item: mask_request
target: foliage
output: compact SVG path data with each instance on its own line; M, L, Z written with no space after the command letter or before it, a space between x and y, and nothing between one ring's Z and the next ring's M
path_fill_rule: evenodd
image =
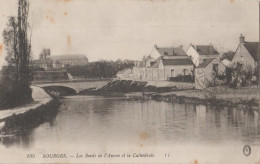
M6 59L8 66L3 68L3 80L1 81L0 88L1 91L0 96L0 108L4 108L11 107L25 103L32 100L32 96L30 86L31 78L32 80L30 71L29 64L31 49L31 42L28 38L28 30L30 27L28 22L29 4L28 0L18 0L18 17L13 17L15 16L10 17L6 27L3 32L3 37L5 46L7 53Z
M222 73L224 74L217 74L214 72L212 73L211 82L210 80L208 86L211 87L216 86L220 86L226 84L226 74Z
M109 61L99 61L97 62L93 62L88 64L84 66L72 66L67 68L67 72L71 74L72 76L90 78L112 78L116 76L117 72L126 68L131 68L134 66L134 62L128 61L130 62L126 62L116 61L117 62Z
M169 81L180 82L194 82L194 77L193 79L192 75L182 75L180 74L175 77L171 77L170 76Z
M220 59L221 60L227 59L227 60L231 61L233 58L235 54L235 52L231 51L230 51L223 53L223 54Z
M30 27L28 22L29 4L26 0L18 0L18 16L17 18L13 16L9 18L9 20L6 27L3 32L3 35L5 47L7 51L7 55L6 60L9 66L14 66L15 68L13 73L14 77L15 78L11 79L16 81L16 83L20 83L23 85L30 85L30 73L29 64L31 49L31 42L29 38L28 40L28 31Z
M249 65L247 65L240 63L233 63L230 70L231 74L231 81L229 83L230 87L234 88L248 86L252 84L252 78L255 72L253 68Z
M1 92L0 93L0 110L3 109L10 108L27 103L31 101L33 101L32 100L31 96L25 96L27 95L31 95L31 88L27 86L22 86L22 84L18 84L13 81L7 80L1 82L0 87Z

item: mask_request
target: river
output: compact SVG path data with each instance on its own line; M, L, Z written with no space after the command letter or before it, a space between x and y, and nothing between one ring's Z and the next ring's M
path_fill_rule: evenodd
M158 162L160 161L190 163L205 163L214 161L214 163L254 163L259 159L260 151L260 131L259 112L246 109L207 107L203 105L192 105L171 103L162 101L146 100L129 100L125 98L119 98L95 96L68 96L61 100L62 105L60 106L58 114L53 119L40 125L36 128L29 131L27 135L17 136L2 137L0 144L0 159L15 162L28 161L27 154L36 154L35 158L30 159L31 162L81 162L85 163L90 162L122 162L127 160L131 162ZM105 153L113 155L129 154L132 156L136 153L147 153L154 157L132 157L134 158L100 157L76 158L77 155L98 155L99 153L104 155ZM64 159L55 159L43 158L43 154L48 154L50 153L66 153L68 158ZM251 153L247 158L243 153L243 146L247 144L251 146Z

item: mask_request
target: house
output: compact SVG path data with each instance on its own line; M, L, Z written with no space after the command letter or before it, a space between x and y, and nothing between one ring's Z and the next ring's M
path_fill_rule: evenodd
M189 75L193 74L194 65L190 58L187 55L180 45L180 47L158 47L155 44L154 48L149 56L145 57L144 56L142 61L136 61L135 67L132 69L133 76L132 76L134 80L155 81L162 80L170 80L171 77L174 77L182 75ZM157 56L157 59L156 59L151 56Z
M116 74L116 77L122 79L128 79L132 78L132 69L128 68L126 68L120 71Z
M241 34L239 38L239 44L231 63L238 63L236 62L242 63L246 65L248 65L252 67L252 68L256 68L257 64L257 60L258 44L260 43L256 42L247 42L245 41L245 37Z
M219 53L214 47L212 44L206 45L192 45L192 43L188 49L187 54L187 55L191 57L192 60L196 67L200 65L200 64L204 62L202 61L205 59L217 58L219 57Z
M194 65L192 61L181 47L158 47L155 44L154 48L155 48L153 52L154 55L158 54L160 55L152 66L151 67L155 70L151 71L155 74L156 72L158 75L157 79L160 80L170 80L171 77L183 76L192 74L194 67ZM156 69L153 68L157 68L157 73L156 70Z
M195 85L196 89L202 89L208 87L209 82L210 82L213 80L214 74L217 75L221 75L225 74L226 68L226 66L221 62L217 59L215 58L212 58L208 59L204 59L203 63L202 63L197 67L195 69Z
M150 55L146 56L145 55L141 61L137 61L135 62L135 66L132 71L133 73L133 79L136 80L143 80L150 81L154 80L153 78L152 67L151 67L154 62L155 62L155 58L154 58Z

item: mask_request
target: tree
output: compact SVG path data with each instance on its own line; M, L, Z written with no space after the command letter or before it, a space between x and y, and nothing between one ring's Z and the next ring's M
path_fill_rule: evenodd
M3 36L4 40L5 48L7 51L7 55L6 60L8 64L8 66L12 66L15 65L15 71L13 72L15 80L18 81L18 77L19 65L20 61L18 60L20 59L18 56L18 27L17 20L14 16L10 17L6 27L3 32Z
M30 85L31 81L31 75L29 66L31 49L31 37L28 36L28 32L30 28L28 21L29 8L29 4L28 0L18 0L18 16L16 17L12 16L10 17L6 27L3 32L3 37L5 46L7 53L6 60L8 64L8 68L4 69L3 74L5 78L4 79L1 85L3 86L9 86L9 90L5 93L10 95L10 102L20 104L24 102L27 102L32 100ZM17 98L12 100L12 96L13 97ZM2 96L3 98L8 96Z

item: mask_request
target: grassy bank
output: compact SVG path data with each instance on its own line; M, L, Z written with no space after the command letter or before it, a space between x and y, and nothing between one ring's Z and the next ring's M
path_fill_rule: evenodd
M124 80L120 80L116 79L116 80L111 81L104 86L98 89L94 88L85 90L79 93L81 94L90 95L115 96L126 96L130 98L152 99L157 100L164 101L168 101L180 103L185 103L200 104L222 106L227 106L252 107L256 108L260 102L260 90L255 86L251 87L234 89L227 87L223 86L219 87L213 87L201 90L192 89L192 85L185 87L174 86L174 83L165 85L165 82L156 82L156 85L152 85L152 83L138 81Z
M39 106L38 108L29 110L29 111L22 114L16 115L15 114L0 121L5 121L5 123L4 127L0 130L0 134L5 135L11 134L20 135L25 134L32 130L32 129L37 127L41 124L45 122L53 122L53 121L56 116L57 115L60 104L59 99L55 98L48 103L44 105Z

